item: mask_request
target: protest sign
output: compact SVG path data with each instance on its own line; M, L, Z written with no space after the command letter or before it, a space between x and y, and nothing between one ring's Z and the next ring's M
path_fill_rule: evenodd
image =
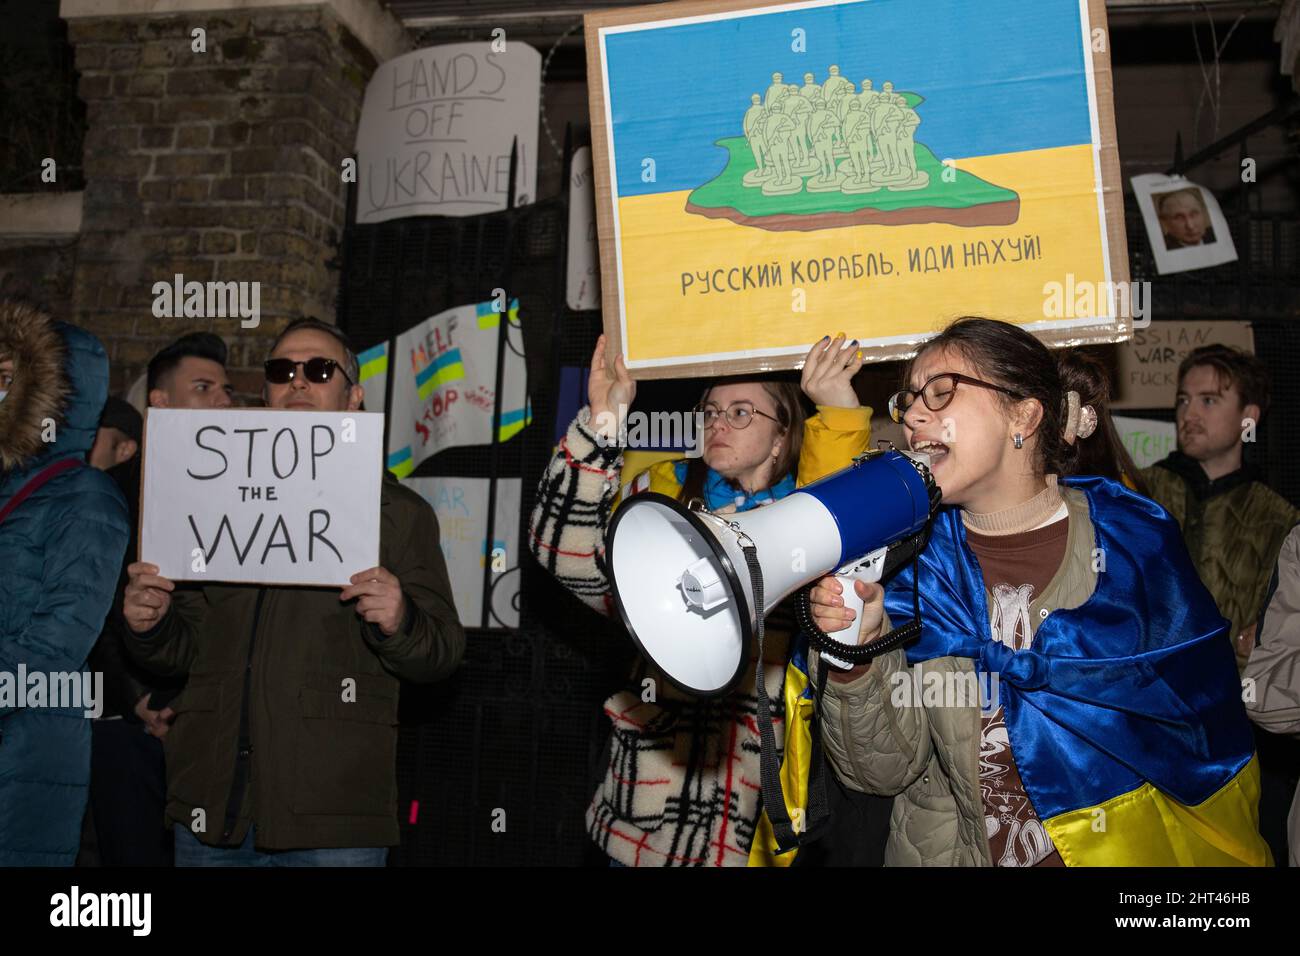
M383 415L363 412L317 412L258 409L195 410L150 408L147 415L140 532L140 560L158 565L162 576L176 580L278 584L346 585L351 575L379 564L379 521Z
M366 224L415 215L470 216L507 208L512 143L517 141L516 206L533 201L536 194L538 116L540 111L540 53L526 44L513 40L506 43L461 43L426 48L381 63L367 85L357 136L357 223Z
M398 478L409 476L422 461L441 450L459 446L492 443L498 346L502 318L507 322L502 379L501 415L495 426L499 441L507 441L533 420L526 393L527 376L517 299L505 304L504 298L453 308L426 319L396 338L387 371L392 380L387 466Z
M382 342L357 354L359 373L359 382L365 390L364 404L367 411L374 412L383 412L385 408L388 373L388 342Z
M1173 422L1116 415L1112 418L1121 442L1138 468L1145 468L1161 460L1177 448L1176 426Z
M1236 261L1238 257L1228 223L1215 196L1210 190L1183 177L1158 174L1144 174L1130 178L1134 195L1141 212L1158 273L1162 275L1209 267Z
M1118 375L1116 392L1111 405L1117 408L1155 409L1173 407L1177 388L1179 365L1194 348L1211 344L1222 344L1239 348L1249 353L1254 351L1253 333L1249 322L1231 321L1162 321L1134 330L1133 340L1118 347Z
M442 477L407 478L403 483L422 496L434 508L439 524L440 540L461 621L465 627L514 628L519 624L519 585L518 550L522 486L519 478L498 479L492 547L487 546L487 522L490 479ZM484 616L485 566L489 569L490 611Z
M846 0L774 4L743 0L691 1L588 14L585 18L603 305L612 358L621 351L637 378L752 372L797 367L813 342L830 330L860 340L872 362L903 357L957 315L978 314L1015 321L1052 345L1120 341L1128 337L1131 308L1104 0L915 0L883 3Z
M591 152L590 147L582 146L573 154L570 169L570 180L566 282L566 304L575 312L600 308L600 283Z

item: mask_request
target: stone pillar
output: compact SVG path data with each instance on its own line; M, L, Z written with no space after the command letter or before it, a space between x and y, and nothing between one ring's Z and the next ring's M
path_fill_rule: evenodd
M309 315L334 322L338 274L337 254L345 219L344 158L352 155L365 85L378 63L406 51L403 28L374 0L62 0L87 112L84 202L72 297L72 320L102 337L113 362L113 391L122 392L135 380L155 350L184 332L205 329L220 333L230 346L231 377L238 392L251 396L260 392L260 365L271 337L291 319ZM258 283L261 317L254 329L235 317L156 317L154 283L172 283L178 273L187 281ZM205 51L197 51L194 30L202 28Z

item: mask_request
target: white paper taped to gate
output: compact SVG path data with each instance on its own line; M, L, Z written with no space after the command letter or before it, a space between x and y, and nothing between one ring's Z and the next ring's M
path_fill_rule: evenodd
M489 549L487 539L487 518L491 479L480 478L428 477L407 479L402 482L419 494L433 507L439 523L440 541L461 622L465 627L514 628L519 627L519 597L520 575L517 555L520 522L522 481L518 478L498 478L493 540ZM485 582L489 598L484 615Z
M316 412L257 409L217 410L150 409L147 415L139 559L158 565L162 576L175 580L341 586L354 574L379 564L379 525L383 414L359 412Z
M598 309L601 301L592 159L590 147L584 146L575 151L571 161L566 282L566 303L570 309L578 311Z
M512 143L517 139L516 206L534 201L536 194L538 127L540 108L541 56L529 45L511 39L502 53L486 42L442 45L412 52L380 64L367 86L357 136L357 223L367 224L416 215L470 216L505 209L509 194L509 172Z
M504 297L449 309L426 319L396 337L387 370L392 379L387 466L399 480L408 477L423 460L447 448L493 442L499 338L504 320L506 340L502 360L500 413L495 421L497 440L505 443L533 421L527 394L527 374L518 299L506 302Z
M1227 221L1216 198L1209 189L1179 176L1167 176L1160 174L1145 174L1131 177L1131 184L1146 227L1148 240L1160 275L1210 267L1236 261L1238 257Z

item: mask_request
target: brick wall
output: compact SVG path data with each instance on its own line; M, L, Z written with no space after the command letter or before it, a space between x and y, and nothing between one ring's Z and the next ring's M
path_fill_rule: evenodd
M72 299L73 319L99 335L111 352L114 391L125 391L157 349L182 333L205 328L221 334L231 347L231 376L239 393L254 396L260 389L259 367L271 337L292 318L308 315L333 321L338 275L335 259L345 218L346 185L341 181L341 161L352 152L365 84L377 64L327 7L299 10L77 20L68 23L89 124L85 142L85 200ZM242 330L239 318L154 318L152 284L170 280L178 272L188 281L260 282L261 325ZM192 52L191 30L206 29L206 53Z
M61 319L71 319L73 275L76 258L77 239L73 237L56 241L8 240L0 241L0 300L16 300L29 303Z

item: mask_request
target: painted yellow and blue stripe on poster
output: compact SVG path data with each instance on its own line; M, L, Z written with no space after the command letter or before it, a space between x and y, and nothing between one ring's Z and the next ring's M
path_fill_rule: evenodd
M531 406L527 396L524 351L518 300L491 300L452 308L424 320L394 339L392 354L387 357L387 374L393 377L386 467L401 479L409 475L428 457L447 448L492 443L494 431L498 441L507 441L532 422ZM501 334L506 336L501 373L500 415L495 421L498 345Z
M454 348L436 357L421 369L416 376L418 398L422 401L427 399L438 389L444 386L464 379L465 371L459 348Z
M827 314L865 345L899 354L958 314L986 314L1079 339L1112 340L1126 329L1114 320L1107 282L1128 280L1104 16L1100 0L811 0L676 16L666 7L599 15L594 28L599 42L603 93L597 133L606 157L599 185L610 185L611 245L601 267L616 277L618 326L628 367L647 371L694 362L748 362L751 368L793 361L824 333ZM1072 297L1055 315L1043 288L1050 282L1094 291L1088 301Z
M364 404L367 411L385 412L388 371L388 342L383 342L357 354L359 369L359 382L365 390Z
M495 300L478 304L476 314L479 329L499 327L502 312ZM513 324L518 322L518 315L519 303L517 298L510 301L506 312L507 320Z

